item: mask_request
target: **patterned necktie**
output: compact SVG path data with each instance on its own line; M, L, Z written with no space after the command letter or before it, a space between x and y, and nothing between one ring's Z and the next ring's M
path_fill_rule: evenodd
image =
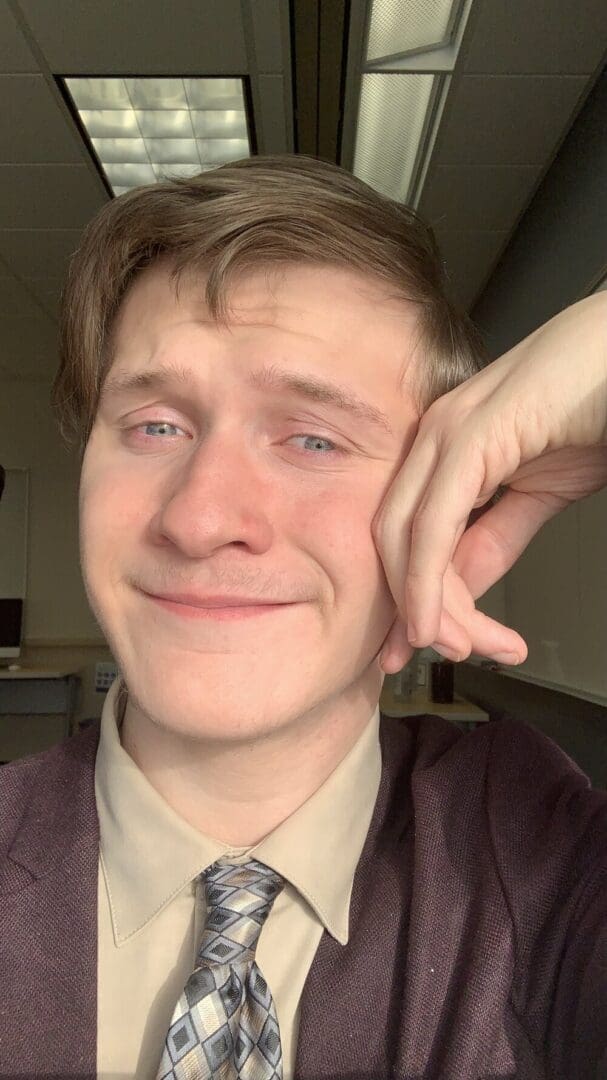
M284 879L264 864L253 859L235 866L222 857L201 875L206 883L208 913L195 967L174 1010L156 1080L283 1080L282 1052L276 1009L269 989L255 961L255 950L260 933L276 897L285 885Z

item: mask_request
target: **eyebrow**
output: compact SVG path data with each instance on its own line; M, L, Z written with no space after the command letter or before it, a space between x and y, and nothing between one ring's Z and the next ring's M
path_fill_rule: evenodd
M247 383L254 388L278 393L290 392L317 402L333 406L361 420L376 426L393 436L393 430L385 414L359 396L349 388L306 373L278 369L273 365L265 365L247 374ZM133 394L138 391L165 388L173 384L190 388L192 375L188 369L176 364L165 364L157 367L136 372L119 371L108 375L101 390L100 399L104 402L112 396Z

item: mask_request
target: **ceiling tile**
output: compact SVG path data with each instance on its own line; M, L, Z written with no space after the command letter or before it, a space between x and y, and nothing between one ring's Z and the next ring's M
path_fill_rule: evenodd
M58 366L58 340L57 327L52 321L41 314L39 318L28 318L6 317L0 318L0 354L4 371L10 376L18 376L48 378L50 371Z
M490 231L511 230L514 222L526 206L542 170L538 167L495 168L491 167L478 168L434 166L429 173L419 205L419 213L433 225L444 230L473 231Z
M0 79L0 98L2 105L0 112L0 161L6 163L82 162L83 155L79 136L63 113L42 75L2 75ZM19 124L15 123L15 117L19 117Z
M0 230L0 256L18 277L27 278L36 278L48 274L49 278L63 278L66 272L69 258L78 246L81 235L81 229L31 229Z
M166 0L130 0L118 3L113 0L78 0L76 16L73 0L20 0L21 9L52 71L58 74L134 74L246 74L247 66L240 0L182 0L177 4L167 5Z
M471 306L500 255L509 235L508 231L469 232L440 230L435 230L437 239L444 261L449 284L448 291L452 299L466 309Z
M259 134L263 139L263 154L282 154L292 151L287 128L287 120L284 85L284 77L277 75L261 75L259 79L259 91L261 106L261 115L262 129Z
M484 0L478 7L478 19L466 52L465 68L469 72L483 72L497 74L514 74L525 73L592 74L601 62L607 39L607 5L604 0L509 0Z
M438 136L433 158L439 165L546 165L570 123L572 114L587 86L586 77L508 77L466 76L452 88L448 109L447 120Z
M280 0L256 0L251 6L251 11L257 68L260 73L282 73L284 65L282 39L281 12Z
M85 224L109 197L101 194L101 184L86 165L0 165L0 228L75 228Z
M15 22L14 17L5 0L0 0L0 72L37 72L39 69L22 33Z
M38 318L44 315L36 299L23 284L13 277L0 277L0 318L7 317L27 317Z

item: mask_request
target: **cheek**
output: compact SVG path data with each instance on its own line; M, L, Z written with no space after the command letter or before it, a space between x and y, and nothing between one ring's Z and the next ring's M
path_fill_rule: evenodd
M376 492L368 494L359 486L359 491L345 490L343 483L339 492L334 487L319 497L318 493L312 496L290 502L288 519L285 519L285 534L294 545L307 551L330 574L336 589L353 597L367 597L387 585L381 561L372 535L371 524L377 503Z
M81 557L86 568L94 575L98 568L106 574L109 568L128 548L128 539L137 535L137 523L142 521L144 496L140 485L135 485L125 478L124 471L105 470L92 466L82 470L79 494L79 522Z
M289 541L319 565L332 593L328 615L329 625L334 625L337 635L334 639L340 649L346 649L353 655L367 657L376 653L393 622L396 608L372 534L371 525L376 499L365 499L363 491L346 493L342 491L338 497L334 491L324 500L312 499L297 507L298 527L288 533Z

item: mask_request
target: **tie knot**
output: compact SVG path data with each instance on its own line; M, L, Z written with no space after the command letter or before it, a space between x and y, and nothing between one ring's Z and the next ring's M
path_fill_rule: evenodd
M226 858L220 858L201 875L206 884L207 918L198 954L198 961L227 964L240 960L253 960L256 946L262 928L270 912L273 902L284 886L284 879L269 867L253 859L239 865L230 864Z

